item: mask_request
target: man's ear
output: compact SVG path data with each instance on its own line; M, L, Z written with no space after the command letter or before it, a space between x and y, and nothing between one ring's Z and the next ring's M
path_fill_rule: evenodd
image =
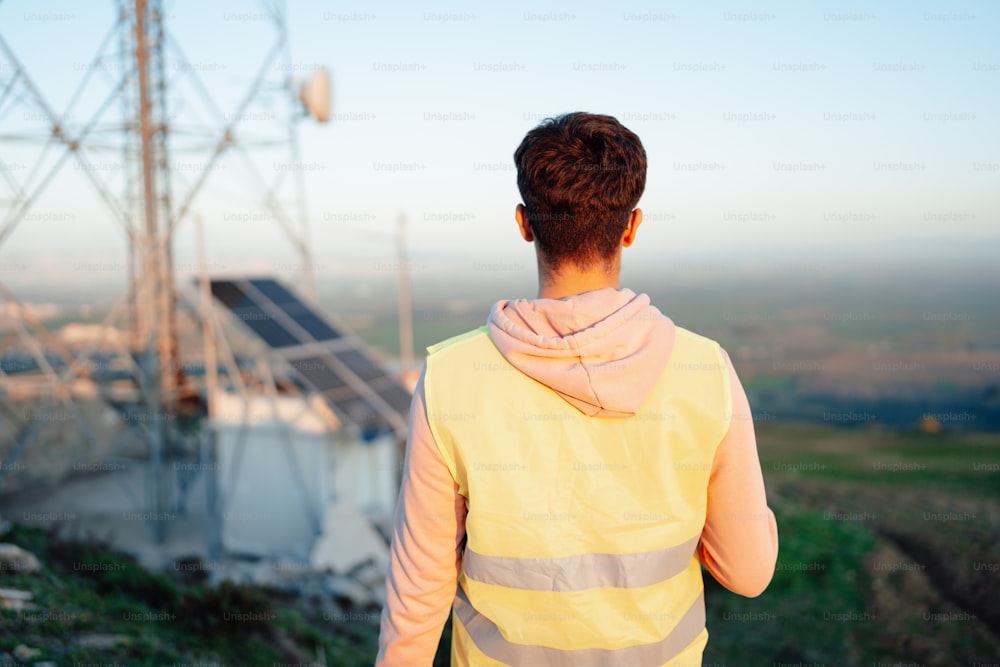
M518 204L515 211L515 218L517 222L521 236L525 241L532 242L534 238L526 213L526 207L522 204Z
M634 242L638 229L642 222L643 218L641 209L637 208L631 212L627 225L627 226L622 238L622 247L628 247Z

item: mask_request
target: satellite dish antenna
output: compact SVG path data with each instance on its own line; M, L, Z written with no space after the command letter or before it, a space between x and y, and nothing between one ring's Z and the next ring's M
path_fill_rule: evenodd
M321 123L329 122L331 111L331 86L329 72L323 67L313 72L308 81L302 84L299 89L299 98L307 114L311 116Z

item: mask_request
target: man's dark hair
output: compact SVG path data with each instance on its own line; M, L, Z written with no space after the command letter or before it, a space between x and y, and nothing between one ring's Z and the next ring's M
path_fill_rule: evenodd
M647 164L645 151L638 137L611 116L576 112L546 119L526 134L514 155L518 185L530 227L548 268L556 269L566 263L572 263L583 269L599 262L609 264L618 247L630 216L644 190Z

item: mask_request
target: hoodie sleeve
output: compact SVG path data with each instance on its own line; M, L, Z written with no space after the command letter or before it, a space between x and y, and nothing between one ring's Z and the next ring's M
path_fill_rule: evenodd
M774 573L778 550L778 538L775 517L767 504L761 468L757 451L751 410L745 393L728 356L723 350L730 377L733 406L730 427L717 450L709 483L707 514L700 545L701 561L716 580L732 592L748 597L756 597L766 589Z
M375 667L431 667L455 594L465 536L466 506L436 444L427 420L424 393L425 365L415 389L409 420L409 431L400 492L396 508L390 554L390 566L386 582L386 602L382 611L378 654Z

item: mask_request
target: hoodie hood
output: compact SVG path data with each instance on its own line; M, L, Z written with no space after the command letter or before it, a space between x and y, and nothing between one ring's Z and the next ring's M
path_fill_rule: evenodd
M635 415L655 386L667 364L673 346L675 331L673 322L652 305L648 296L628 289L605 288L559 299L498 301L492 308L488 324L490 337L503 356L520 371L552 389L580 411L589 416L618 417Z

